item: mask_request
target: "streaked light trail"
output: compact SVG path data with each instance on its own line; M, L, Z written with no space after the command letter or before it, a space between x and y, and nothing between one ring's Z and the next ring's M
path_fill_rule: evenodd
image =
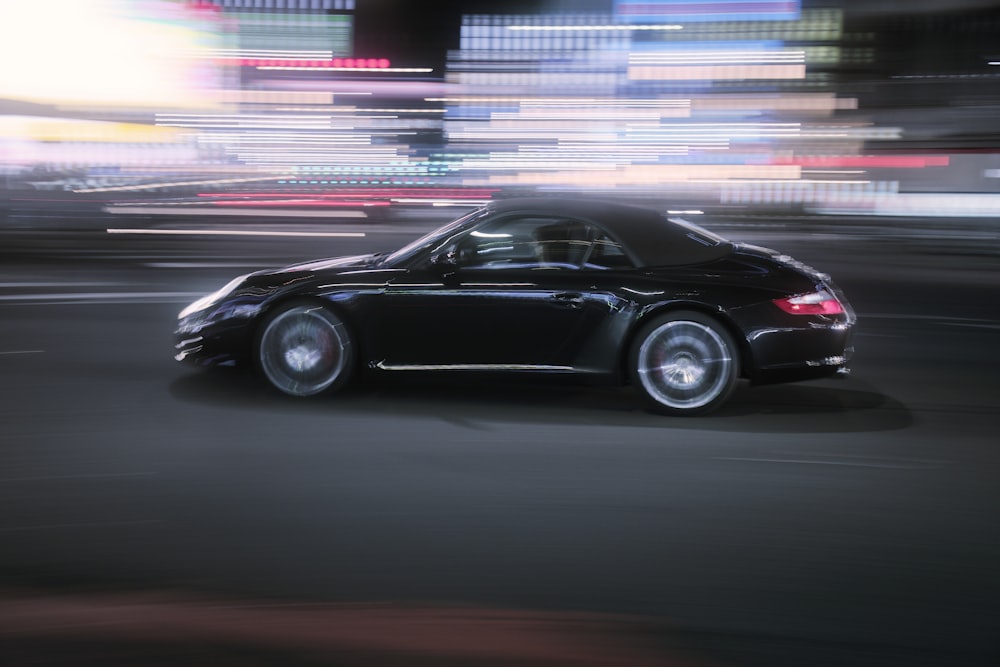
M107 228L108 234L158 235L181 235L204 236L208 235L231 236L299 237L330 237L361 238L367 235L363 232L303 232L247 230L219 229L200 229L194 230L172 229L145 229Z

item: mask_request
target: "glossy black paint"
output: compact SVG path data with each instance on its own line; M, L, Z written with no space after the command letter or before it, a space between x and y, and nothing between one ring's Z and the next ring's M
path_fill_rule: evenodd
M728 330L739 346L740 375L755 383L798 380L830 375L846 369L852 350L851 334L856 319L846 299L828 277L768 249L733 243L649 209L611 203L552 199L520 199L495 202L394 253L324 260L250 274L224 292L184 310L176 332L177 359L209 365L250 362L259 325L272 309L299 298L326 305L344 320L357 347L359 366L373 373L434 370L566 373L621 383L625 379L625 359L637 329L652 317L678 309L708 314ZM509 229L523 219L536 225L535 251L555 250L541 233L551 220L587 226L588 239L564 239L564 257L542 261L523 255L510 236L489 231ZM772 300L821 289L835 293L847 311L836 315L791 315L778 308Z

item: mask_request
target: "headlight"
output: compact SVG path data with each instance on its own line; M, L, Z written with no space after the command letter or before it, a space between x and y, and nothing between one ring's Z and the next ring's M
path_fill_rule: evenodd
M243 282L250 274L244 274L232 280L218 290L195 301L182 310L178 315L178 319L183 319L193 314L208 308L220 301L227 296Z

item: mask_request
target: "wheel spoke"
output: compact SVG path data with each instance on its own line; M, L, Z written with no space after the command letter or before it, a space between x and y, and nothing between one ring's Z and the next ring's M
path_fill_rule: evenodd
M666 322L649 333L639 349L637 372L643 387L654 400L667 407L677 409L695 409L710 403L727 390L731 380L733 360L726 341L716 330L700 322L680 320Z
M272 384L285 393L301 396L316 394L333 384L344 371L346 366L349 341L342 325L329 313L317 307L297 306L280 313L267 324L260 341L259 356L262 370Z

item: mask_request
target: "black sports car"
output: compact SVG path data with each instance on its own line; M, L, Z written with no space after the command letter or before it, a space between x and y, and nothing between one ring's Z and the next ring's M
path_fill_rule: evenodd
M411 372L561 374L634 384L656 412L701 415L723 404L741 377L755 384L814 378L847 372L855 315L840 290L823 274L773 250L728 241L700 227L650 208L584 200L529 198L494 201L394 252L323 260L243 275L181 311L176 332L176 359L206 364L252 363L276 389L296 397L342 388L357 373L389 374Z

